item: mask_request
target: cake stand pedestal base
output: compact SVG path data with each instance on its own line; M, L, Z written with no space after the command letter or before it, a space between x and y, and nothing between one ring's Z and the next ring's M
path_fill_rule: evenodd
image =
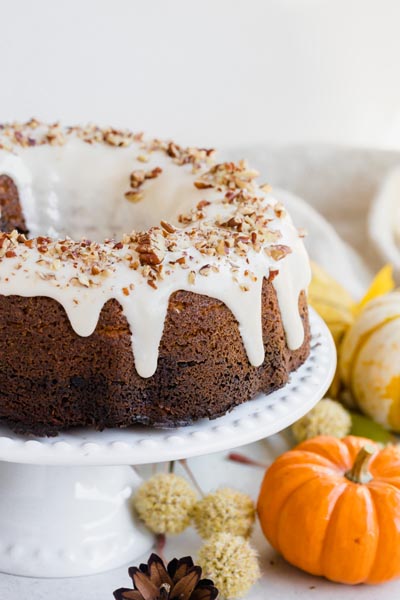
M136 518L131 507L131 496L141 481L130 466L82 466L48 466L28 465L0 462L0 571L19 575L41 577L60 577L92 574L111 569L135 560L149 551L154 544L154 537Z

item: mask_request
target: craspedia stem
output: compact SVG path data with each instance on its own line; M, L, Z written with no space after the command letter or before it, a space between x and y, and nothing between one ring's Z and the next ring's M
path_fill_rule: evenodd
M199 494L202 498L204 497L204 493L198 483L194 475L187 462L187 459L178 460L185 471L191 482L196 489Z
M165 534L157 534L155 537L155 550L157 555L162 559L164 563L166 563L165 556L164 552L166 543L166 538Z
M372 476L369 471L369 467L370 461L372 457L376 452L376 448L371 444L367 444L360 449L356 457L353 465L351 469L345 473L346 478L355 483L362 484L367 483L372 480Z
M265 469L269 466L268 465L239 453L233 452L232 452L227 455L227 459L231 461L250 466L262 467L261 468Z

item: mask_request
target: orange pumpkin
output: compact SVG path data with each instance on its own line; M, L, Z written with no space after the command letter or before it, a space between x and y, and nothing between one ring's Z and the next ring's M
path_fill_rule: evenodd
M341 439L325 436L320 436L302 443L295 448L279 457L266 472L258 500L258 512L263 532L270 543L290 563L311 574L324 576L333 581L350 584L384 582L400 575L400 450L395 446L389 446L381 450L373 441L364 438L351 436Z

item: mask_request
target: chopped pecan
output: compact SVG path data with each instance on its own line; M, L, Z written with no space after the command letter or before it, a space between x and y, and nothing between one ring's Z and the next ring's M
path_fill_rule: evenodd
M173 233L176 231L174 227L169 223L163 220L162 219L160 223L162 227L167 233Z
M132 190L130 190L125 193L125 197L129 202L136 203L140 202L143 198L143 193Z
M171 142L169 142L167 149L167 155L173 158L178 158L180 154L180 148L175 143Z
M272 282L279 273L279 270L270 270L268 280L268 282Z
M145 180L146 178L146 174L144 170L139 169L134 171L130 174L130 183L132 188L136 188L140 186Z
M160 167L156 167L153 169L145 173L145 178L148 179L152 179L158 177L162 172L162 168Z
M265 248L265 253L276 261L279 261L292 252L291 248L289 246L283 245L275 245Z
M197 209L200 210L209 205L210 205L210 202L204 199L197 203Z
M146 232L138 234L136 248L139 255L139 260L142 265L158 265L163 261L166 252L165 243L165 239L160 228L153 228Z
M214 186L210 183L205 182L205 181L198 180L194 182L194 186L198 189L202 190L203 189L209 189L213 187Z

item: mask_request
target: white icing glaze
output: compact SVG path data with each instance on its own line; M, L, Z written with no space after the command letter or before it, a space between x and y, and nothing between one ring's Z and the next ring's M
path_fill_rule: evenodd
M138 160L138 143L122 149L99 143L90 145L72 135L63 146L41 146L0 151L0 173L11 176L19 191L24 213L32 236L43 235L58 239L68 234L77 240L82 237L100 240L111 235L119 239L122 234L133 229L144 230L159 223L161 219L177 225L178 248L166 251L163 263L169 265L185 254L188 264L164 269L162 279L157 279L157 289L151 287L141 271L132 269L126 259L127 251L131 258L139 256L134 250L105 244L108 277L92 276L91 285L71 285L81 273L80 266L72 260L61 260L55 270L51 261L34 246L16 245L13 257L0 260L0 295L43 296L53 298L64 307L74 331L81 336L89 336L94 332L103 306L109 299L116 299L120 304L132 332L132 345L137 373L142 377L151 377L157 368L158 350L163 331L170 295L179 290L185 290L213 297L225 303L235 316L250 363L257 367L265 360L261 320L261 291L263 278L268 278L270 271L280 271L272 281L276 291L289 349L296 349L303 343L304 331L298 308L299 293L307 288L310 277L309 262L302 242L288 215L278 216L274 211L275 200L257 187L257 196L262 197L272 230L280 230L281 236L278 243L290 247L291 253L276 261L263 249L274 244L265 244L259 252L251 248L244 257L233 250L226 256L204 254L193 246L187 232L196 228L200 235L207 229L215 229L214 220L232 216L232 205L221 202L221 189L197 189L194 185L200 174L193 174L191 165L178 165L162 151L152 152L146 166ZM144 183L144 199L137 203L129 203L123 195L129 187L129 173L138 169L159 167L163 170L161 175ZM204 218L185 226L178 225L178 214L187 212L204 199L211 203L204 210ZM207 277L199 274L202 267L210 267Z
M162 218L175 224L177 215L187 211L199 201L199 191L193 186L194 176L190 174L190 169L185 169L173 163L170 158L160 152L152 154L148 163L144 164L137 160L138 148L117 148L104 144L86 144L81 139L72 138L63 146L42 146L18 149L18 156L0 150L0 173L8 175L16 182L20 193L24 214L29 225L30 237L41 235L59 238L66 235L78 240L84 237L102 242L106 237L119 237L135 228L138 232L158 224ZM146 194L143 202L134 204L127 201L123 195L129 188L129 174L138 168L149 170L158 166L164 170L161 176L146 182Z

